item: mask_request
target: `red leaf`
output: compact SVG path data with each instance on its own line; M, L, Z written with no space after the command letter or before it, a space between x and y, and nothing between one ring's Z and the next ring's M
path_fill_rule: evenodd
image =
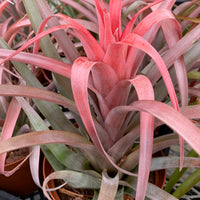
M122 1L120 0L111 0L109 5L109 9L111 24L112 31L113 35L117 36L116 37L116 41L119 41L119 37L121 36L121 17Z

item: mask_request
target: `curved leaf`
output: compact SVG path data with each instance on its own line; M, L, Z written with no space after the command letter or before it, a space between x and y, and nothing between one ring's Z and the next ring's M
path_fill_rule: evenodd
M137 126L135 127L129 132L121 138L116 142L114 144L109 150L110 151L108 151L111 156L117 161L118 161L124 156L128 149L131 149L136 139L139 138L140 128L140 126ZM118 150L120 149L121 151Z
M69 28L73 28L76 32L79 38L82 42L85 50L87 54L87 56L93 60L100 60L103 58L104 54L103 50L102 49L95 39L90 33L89 31L79 24L74 20L64 15L60 14L56 14L56 15L46 18L41 25L40 29L41 28L42 28L51 17L55 17L56 16L64 18L67 22L69 24L60 25L49 29L38 34L33 38L31 39L21 47L12 54L8 56L3 60L0 63L1 64L9 60L13 57L18 54L33 43L35 42L39 43L41 38L42 38L47 35L58 30Z
M75 102L77 106L79 113L91 139L95 145L96 145L99 150L103 151L103 148L95 127L91 114L88 98L88 93L87 89L88 85L88 81L90 72L95 65L97 63L89 61L88 60L87 58L78 58L74 63L72 67L72 77L71 75L72 88L74 96Z
M138 34L138 35L142 36L155 25L159 24L157 23L161 23L165 20L170 19L175 20L175 18L173 14L172 14L170 10L164 9L159 9L151 13L142 20L134 29L132 33ZM177 27L178 25L180 24L176 23ZM178 30L180 30L179 28Z
M130 84L130 83L134 86L140 100L153 100L154 98L154 92L151 84L148 79L144 76L143 75L139 75L137 76L131 80L124 81L122 86L125 87L125 86ZM107 129L108 131L109 129L110 134L114 141L117 141L120 137L121 139L123 133L122 133L119 131L122 125L124 120L127 113L126 111L123 116L122 112L120 116L119 116L114 112L111 110L108 114L105 120L105 125ZM110 124L115 124L114 128L113 125L111 128ZM114 111L117 105L114 107L113 105L113 109Z
M78 51L75 46L67 35L64 30L61 30L53 33L52 34L55 38L57 40L58 44L67 58L69 59L70 63L72 63L76 58L80 56ZM41 15L44 19L52 15L53 13L53 12L48 4L49 3L45 0L35 0L35 2L41 14ZM59 23L58 19L54 18L53 20L48 21L48 27L54 27L58 25L59 25ZM34 6L30 5L28 6L32 8ZM26 12L30 12L32 11L28 11ZM29 15L30 17L30 14ZM66 42L63 42L64 41Z
M165 148L167 148L173 145L177 145L179 141L178 139L178 135L176 134L169 134L171 135L167 135L160 137L154 139L153 152L152 152L153 154L164 149ZM121 164L121 167L127 170L132 170L138 165L139 155L139 147L137 147L129 154L128 154L124 162L124 163Z
M180 56L184 54L184 52L191 47L192 47L192 44L194 44L194 49L192 48L186 53L185 58L186 66L191 66L199 57L199 55L197 49L199 49L199 45L197 41L196 45L196 47L194 43L199 39L200 33L200 25L198 25L188 33L178 41L175 45L165 52L165 53L162 57L168 69L172 64L173 64L175 60L177 60ZM145 73L150 79L154 85L157 80L161 77L159 75L158 77L159 70L156 68L154 63L150 63L150 64L146 66L147 71Z
M88 11L88 9L83 6L79 3L76 2L72 0L60 0L66 4L67 4L71 6L74 8L80 13L85 14L83 15L92 21L96 22L97 21L95 16L94 16L92 12Z
M13 34L18 32L21 28L26 27L31 25L30 20L27 18L20 20L11 25L8 30L7 29L6 34L3 35L3 39L6 41L10 40L10 39Z
M15 98L13 98L10 103L8 108L5 121L0 135L0 141L3 141L8 139L12 137L13 132L18 118L21 110L21 106L18 103ZM10 171L6 171L4 170L6 157L7 154L5 153L1 155L0 156L0 173L5 175L8 176L12 175L19 167L19 166L14 169ZM19 165L21 165L20 163Z
M41 188L40 180L39 175L39 169L40 155L41 149L39 145L35 146L34 145L31 149L31 153L32 152L29 159L30 169L32 176L33 179L35 184L39 187Z
M138 11L128 24L125 28L122 34L121 39L122 40L129 34L133 31L132 30L134 24L136 20L139 15L140 14L146 10L146 9L150 8L155 5L163 1L164 0L158 0L154 1L155 2L149 4L143 8ZM125 2L125 1L121 4L124 6Z
M100 189L99 193L98 200L114 200L117 192L119 181L119 174L118 174L113 177L109 177L109 175L108 175L106 170L104 170L102 174L102 180Z
M181 105L184 106L188 104L188 87L187 72L183 56L179 57L174 63L174 68L175 68L178 85L180 94ZM181 38L182 34L180 25L179 25L178 21L172 20L174 21L166 21L166 22L162 24L163 33L165 37L167 43L170 49L173 45L175 45L177 41ZM180 136L180 157L181 157L180 161L180 165L182 168L184 153L184 141ZM173 37L169 37L171 36L172 33L173 35Z
M99 0L95 0L95 6L98 20L99 30L99 37L100 45L103 46L103 42L105 37L104 36L105 31L104 22L103 10L102 10Z
M148 114L149 113L141 112L141 116L140 143L140 149L139 166L138 183L138 187L136 195L137 198L139 197L137 195L140 195L142 199L145 195L145 189L149 175L152 152L153 140L154 124L154 120L153 116ZM125 112L121 112L120 116L114 112L110 112L105 120L105 125L110 134L114 141L116 141L120 138L121 138L123 133L119 132L127 113L133 110L129 109L131 110L126 110ZM154 98L154 93L152 85L149 80L145 76L141 75L137 75L134 79L128 81L135 87L139 100L153 100ZM115 124L115 126L110 126L110 124Z
M116 72L111 66L107 65L104 63L98 62L100 63L96 63L96 67L91 70L92 74L92 78L94 85L95 89L97 89L100 94L104 97L107 96L107 95L110 91L117 83L119 80ZM97 66L98 64L98 68Z
M180 112L185 116L190 119L196 119L200 118L200 105L190 105L188 106L184 106L180 108ZM198 93L198 91L194 89L193 91L195 92L194 95L197 96L195 95L200 96L196 93Z
M88 81L91 69L98 63L90 61L89 62L87 58L78 58L74 63L72 67L72 74L71 78L72 82L72 88L74 96L75 102L83 122L87 130L90 137L94 144L99 150L115 168L122 172L126 174L132 175L136 175L132 173L122 169L117 166L110 157L105 151L104 147L103 147L93 121L90 109L88 98Z
M144 199L145 197L145 193L148 181L149 174L150 170L150 166L152 155L153 142L154 126L154 117L145 112L140 112L140 149L139 164L138 179L136 195L136 199ZM139 100L154 100L154 94L153 87L149 79L142 75L137 75L134 79L130 80L130 81L135 88Z
M195 126L190 120L170 106L160 102L154 101L145 100L141 100L133 103L129 106L124 106L118 107L112 110L118 117L123 117L122 114L131 110L137 110L147 112L151 114L166 124L181 136L199 155L200 153L200 149L198 143L198 142L200 138L200 129ZM123 168L127 169L126 167L122 165ZM163 147L161 144L160 148L162 149ZM135 159L138 160L138 157ZM176 142L177 144L177 139Z
M104 20L104 31L105 29L104 33L103 48L105 52L111 43L112 45L112 43L116 41L115 40L114 36L112 32L111 22L109 13L108 13L105 8L103 11L104 16L103 14Z
M12 151L17 149L36 145L49 144L53 144L58 143L65 144L82 149L88 150L89 151L95 148L91 143L91 142L82 136L81 136L77 134L63 131L47 130L46 131L42 131L34 132L17 136L11 138L0 142L0 154L10 151Z
M172 195L158 187L153 184L149 183L148 184L147 190L146 192L146 196L148 199L163 200L179 200L176 198ZM128 180L127 182L123 181L120 181L120 184L127 187L128 189L124 191L131 194L134 192L130 191L132 192L127 191L130 189L136 191L136 189L137 181L135 177L133 178L131 179L133 180Z
M61 105L68 108L72 111L77 113L78 112L76 106L73 101L72 101L65 97L59 94L50 91L44 90L46 89L41 89L33 87L18 85L0 85L0 95L5 96L20 96L34 98L56 103L56 104Z
M3 1L2 3L1 1L0 8L0 18L2 14L2 13L5 8L9 3L8 1Z
M200 129L195 126L191 121L182 114L177 111L170 106L166 104L156 101L141 100L141 101L134 102L131 106L121 107L116 108L116 113L117 111L119 115L119 117L121 112L125 112L125 110L133 109L147 112L151 114L157 118L162 121L181 136L199 155L200 153L200 148L198 143L200 138Z
M63 75L67 77L70 77L71 73L71 65L68 64L60 61L54 60L56 59L49 58L45 56L37 55L31 53L19 52L18 50L16 51L4 49L0 49L0 58L5 60L9 60L8 59L29 64L35 65L47 70Z
M142 50L146 53L150 55L155 62L160 71L166 86L173 105L175 109L179 110L178 102L177 99L175 91L169 73L163 60L157 51L143 38L136 34L132 33L133 34L129 34L124 40L123 39L120 43L132 46L138 48Z
M44 181L43 184L43 191L46 197L50 200L52 199L48 195L46 187L47 183L51 180L57 179L61 179L66 181L66 183L75 188L80 188L99 189L101 184L101 179L90 175L89 174L75 171L66 170L64 171L59 171L51 173Z
M129 92L130 94L131 85L129 81L127 80L122 80L115 84L114 86L110 91L105 98L105 100L109 108L111 109L117 106L124 105L126 105L128 98ZM118 95L119 94L121 95Z
M46 18L41 24L38 30L38 35L35 37L36 41L36 46L38 46L40 39L43 34L54 32L57 30L62 29L71 28L73 29L80 40L88 57L93 60L100 60L103 58L104 54L103 50L99 44L87 29L86 29L81 25L71 18L65 15L59 13L52 16ZM46 24L52 17L58 17L65 20L66 22L66 24L61 25L51 28L46 31L41 32L44 28Z

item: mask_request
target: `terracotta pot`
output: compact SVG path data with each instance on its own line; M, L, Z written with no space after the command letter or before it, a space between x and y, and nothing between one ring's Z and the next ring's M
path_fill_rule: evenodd
M154 177L155 185L163 189L164 187L164 186L166 179L166 171L164 168L163 170L159 170L154 172ZM43 165L43 178L45 179L49 174L53 172L53 170L46 158L44 158ZM53 200L61 200L61 199L58 194L57 191L53 191L49 192L50 195ZM48 182L47 188L54 188L55 186L55 182L52 180ZM164 154L160 152L159 152L153 156L160 156ZM131 197L127 197L127 199L131 199L129 198L135 199Z
M51 166L47 160L45 156L44 158L43 163L43 178L45 179L49 174L53 172L53 170ZM49 192L49 194L53 200L60 200L60 198L57 192L58 191L53 191ZM55 184L53 180L50 180L48 183L47 188L54 188L55 186Z
M5 175L0 175L0 189L5 191L16 196L27 196L31 194L38 189L33 180L31 175L29 163L29 160L26 160L20 168L19 170L18 170L12 175L8 177L3 176ZM23 158L19 160L10 164L6 164L5 166L5 170L8 171L14 169L23 159Z

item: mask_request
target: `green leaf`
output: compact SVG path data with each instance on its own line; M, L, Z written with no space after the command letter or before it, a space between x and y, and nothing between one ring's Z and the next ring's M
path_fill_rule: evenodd
M160 200L179 200L167 192L158 187L151 183L148 183L147 189L146 192L146 198L148 199L155 200L153 199ZM131 195L133 195L136 190L137 182L137 178L133 177L129 177L126 181L125 183L124 181L122 182L121 180L120 184L125 186L128 187L125 191L127 193Z
M36 4L34 0L23 0L24 5L32 25L35 33L37 33L37 31L39 27L42 22L42 18ZM40 45L43 52L45 56L59 60L63 61L62 60L60 57L49 36L45 36L47 37L42 38L40 42ZM59 85L63 89L65 93L71 97L72 97L72 93L70 88L69 85L70 83L68 79L60 75L54 73L55 78Z
M165 189L164 187L165 191L170 192L172 192L170 191L174 188L173 187L178 181L186 171L188 168L184 168L180 171L179 167L178 169L175 170L173 174L172 174L170 178L166 184ZM188 154L187 156L190 157L198 157L198 154L193 150L191 150Z
M67 98L59 94L47 90L34 87L24 86L20 85L11 85L3 84L1 85L0 86L0 95L5 96L21 96L26 97L43 100L50 102L52 102L62 106L66 107L72 111L78 113L75 103Z
M200 169L198 169L193 173L186 179L184 181L175 191L173 194L175 197L179 199L186 193L195 185L200 181Z
M46 189L46 184L47 186L48 181L55 179L61 179L66 181L68 185L69 185L74 188L94 189L99 189L101 184L101 179L87 174L85 173L73 171L67 170L63 171L59 171L51 173L44 181L43 186L43 190L45 195L48 196Z
M124 187L123 186L119 186L117 192L116 197L115 195L115 200L123 200L124 198Z
M191 71L190 73L189 71L187 75L189 79L191 79L200 80L200 72L195 71Z
M153 149L153 153L157 152L172 145L177 144L178 144L179 140L178 139L178 135L176 134L168 134L170 135L166 135L159 137L155 138L154 141ZM139 146L136 146L131 153L127 155L125 162L121 166L123 169L132 170L137 166L139 157Z
M65 130L64 129L69 131L78 132L78 129L75 128L70 121L66 118L64 114L61 110L56 104L40 100L34 100L35 103L42 113L47 119L50 123L54 129L63 130ZM29 86L45 89L43 87L37 79L28 68L24 63L21 63L13 61L13 63L15 67L25 80ZM28 120L30 120L36 130L40 131L43 130L47 130L47 127L41 119L36 116L36 114L32 115L30 115L30 110L26 112L27 116L31 118ZM61 155L60 154L64 154L69 155L74 154L74 156L78 159L77 157L78 155L65 147L64 146L65 150L63 153L60 152L59 156ZM63 144L53 144L49 146L48 147L48 148L57 149L62 148L63 150ZM10 48L0 37L0 46L7 49L11 49ZM44 154L49 157L49 162L54 163L50 161L50 156L45 151L46 148L41 148L44 150ZM66 161L65 159L64 164ZM37 126L39 125L40 127Z
M34 101L36 105L39 109L41 113L45 116L48 121L52 126L54 129L61 130L65 130L70 131L77 132L77 130L70 121L66 118L64 114L56 104L44 101L38 100L34 100ZM29 86L35 87L39 88L44 89L43 87L38 80L24 63L21 63L13 61L12 62L17 70L24 79ZM10 48L1 37L0 39L0 45L1 47L6 49L10 49Z
M178 168L180 164L180 157L155 157L157 158L152 158L151 167L151 171L159 170L161 169L165 169ZM200 167L200 158L185 157L183 161L183 167Z
M53 33L52 34L55 38L57 41L59 46L62 50L63 52L70 62L71 63L78 57L80 56L79 53L72 42L70 38L69 38L64 30L60 30ZM35 0L35 2L40 12L43 19L53 15L53 13L46 0ZM57 18L53 18L53 19L48 21L47 23L49 28L51 28L60 25L60 24ZM64 9L69 7L67 6L67 4ZM67 14L65 14L68 16L71 16ZM33 23L35 23L34 21ZM64 41L66 42L63 42Z
M104 170L102 174L102 179L101 186L98 198L98 200L114 200L117 192L119 181L119 174L118 174L113 177L111 177L108 175L106 170Z
M54 144L49 144L47 145L51 152L56 158L60 163L69 169L83 170L85 165L86 160L85 160L84 156L78 153L79 152L76 153L71 150L66 146L63 144L58 144L60 145ZM36 131L47 130L48 130L48 127L38 114L29 104L25 99L16 97L18 101L22 107L24 111L28 117L33 127Z

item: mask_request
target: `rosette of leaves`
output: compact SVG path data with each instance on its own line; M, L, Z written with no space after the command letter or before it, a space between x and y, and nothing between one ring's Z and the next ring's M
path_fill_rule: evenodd
M194 56L185 61L183 56L185 52L188 57L192 50L197 50L200 29L197 25L193 30L182 37L182 27L171 11L175 0L157 0L150 3L146 1L116 0L104 1L94 0L79 1L65 0L57 1L33 0L23 0L22 8L26 10L29 30L34 30L35 36L16 49L11 50L2 38L0 44L1 69L7 73L12 73L2 64L8 61L12 62L11 68L19 77L18 83L0 84L0 95L5 96L13 96L16 105L20 106L26 114L33 132L14 137L4 137L0 143L0 154L23 147L32 147L32 153L30 157L32 174L36 183L40 186L38 174L40 147L55 171L44 182L43 187L45 194L49 197L46 191L46 183L52 179L63 179L71 186L77 188L92 188L98 193L93 198L106 199L123 199L123 193L128 193L135 196L136 200L144 199L146 195L150 199L177 199L166 192L149 183L148 179L150 171L171 167L199 166L199 158L183 158L184 140L199 154L200 129L189 119L199 118L199 106L188 106L188 89L187 72L191 67L190 63L195 63L199 59L198 51L195 51ZM180 158L152 158L152 154L179 142L180 144ZM50 71L52 78L47 86L41 84L35 75L35 71L39 68ZM175 133L154 138L154 129L163 124L167 124ZM77 126L69 120L60 106L70 109ZM7 128L2 134L11 133L11 129ZM12 114L8 113L6 117L8 121ZM28 101L26 97L34 100ZM24 52L27 48L30 52ZM114 178L109 177L112 173Z

